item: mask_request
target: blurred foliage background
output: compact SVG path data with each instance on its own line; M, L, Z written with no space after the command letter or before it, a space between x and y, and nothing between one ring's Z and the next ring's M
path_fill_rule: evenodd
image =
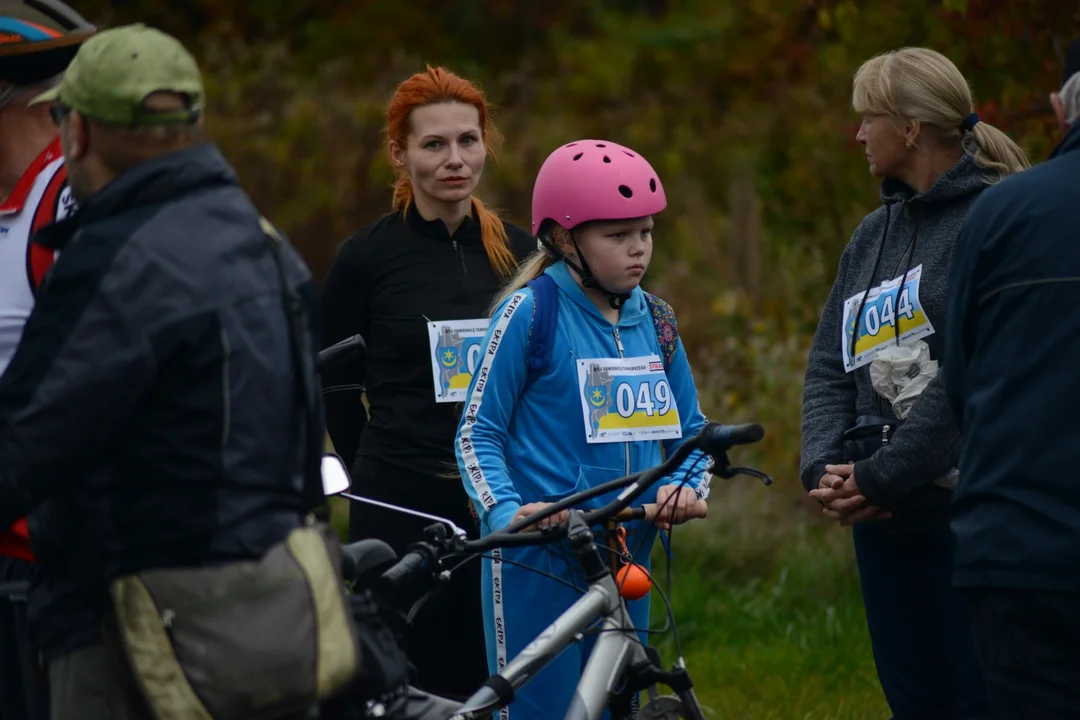
M797 483L801 389L807 349L841 251L859 220L877 204L878 188L854 139L858 119L850 108L851 77L861 62L881 51L914 44L934 48L950 56L969 80L980 116L1017 138L1034 162L1045 158L1058 138L1047 96L1060 86L1063 48L1080 30L1080 3L1074 0L398 0L266 0L227 3L207 0L72 0L80 12L106 26L139 20L174 33L197 54L208 82L209 128L263 213L288 233L321 279L340 241L390 209L390 175L382 132L384 106L396 84L428 63L444 65L484 86L506 140L485 172L480 195L511 221L527 227L532 179L545 156L561 143L584 137L607 138L640 150L660 172L671 204L658 222L656 256L645 285L674 304L709 417L725 421L757 420L767 427L766 441L736 458L769 471L779 482L767 490L746 479L715 488L708 521L675 531L674 600L684 651L706 704L722 718L868 718L888 716L873 669L848 533L823 522Z

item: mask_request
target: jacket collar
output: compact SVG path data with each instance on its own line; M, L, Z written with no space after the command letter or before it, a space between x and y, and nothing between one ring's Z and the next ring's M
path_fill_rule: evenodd
M1075 121L1071 126L1059 143L1053 150L1048 159L1052 159L1062 154L1065 154L1073 151L1080 147L1080 121Z
M896 178L887 178L882 182L880 195L883 204L891 204L899 202L915 202L926 203L947 202L979 192L988 186L988 176L974 161L974 154L977 149L973 139L965 139L964 152L958 161L938 178L928 189L920 193Z
M610 327L610 323L603 315L577 282L571 271L566 264L560 261L550 266L545 272L553 278L564 295L568 297L579 306L590 319L605 326ZM643 290L639 286L632 291L631 296L622 307L619 320L616 326L620 328L633 326L639 324L648 312Z
M157 204L180 197L195 191L217 186L237 185L237 178L235 172L217 149L212 144L203 144L196 147L166 154L139 164L122 173L95 194L78 204L78 210L67 218L44 228L34 237L35 242L54 249L61 249L78 228L88 224L130 209Z
M475 205L473 215L467 216L452 236L449 232L445 223L440 219L427 220L421 215L414 202L410 202L403 214L404 223L408 229L419 234L436 240L445 241L453 240L459 242L477 240L481 238L480 224L475 218Z

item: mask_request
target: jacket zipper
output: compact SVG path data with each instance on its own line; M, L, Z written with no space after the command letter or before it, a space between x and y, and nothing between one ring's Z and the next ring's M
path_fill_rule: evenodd
M625 470L624 475L628 475L631 474L631 467L630 446L629 442L624 442L624 448ZM619 331L617 327L613 327L613 334L617 350L620 358L624 358L624 348L620 336Z
M455 252L458 254L462 271L462 276L463 284L467 279L467 269L463 249L456 240L452 239L452 246Z

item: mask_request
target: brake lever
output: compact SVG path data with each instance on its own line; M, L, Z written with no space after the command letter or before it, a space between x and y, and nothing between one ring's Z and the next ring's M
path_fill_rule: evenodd
M767 474L761 471L752 468L740 467L732 467L734 468L729 468L732 473L732 477L739 475L744 475L758 478L767 486L773 484L773 479Z
M773 479L768 474L752 468L744 467L735 467L731 465L726 452L720 456L713 456L713 465L710 471L714 476L718 476L724 479L731 479L739 475L745 475L758 478L767 486L773 484Z

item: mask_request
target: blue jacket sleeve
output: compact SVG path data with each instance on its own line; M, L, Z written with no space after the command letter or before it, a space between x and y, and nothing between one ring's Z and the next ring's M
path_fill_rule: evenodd
M509 524L521 505L521 498L515 489L509 474L506 456L510 422L516 404L525 384L527 373L525 354L533 313L533 298L531 290L522 290L500 305L492 317L485 340L482 360L470 384L455 442L455 451L463 484L481 519L493 530L501 530Z
M662 441L666 458L688 439L696 435L704 426L707 421L700 407L696 386L686 353L680 340L677 345L668 370L668 379L679 414L682 430L682 438ZM703 499L708 496L711 477L711 462L701 450L695 450L672 476L672 482L680 483L686 478L686 484L694 489L698 498Z

